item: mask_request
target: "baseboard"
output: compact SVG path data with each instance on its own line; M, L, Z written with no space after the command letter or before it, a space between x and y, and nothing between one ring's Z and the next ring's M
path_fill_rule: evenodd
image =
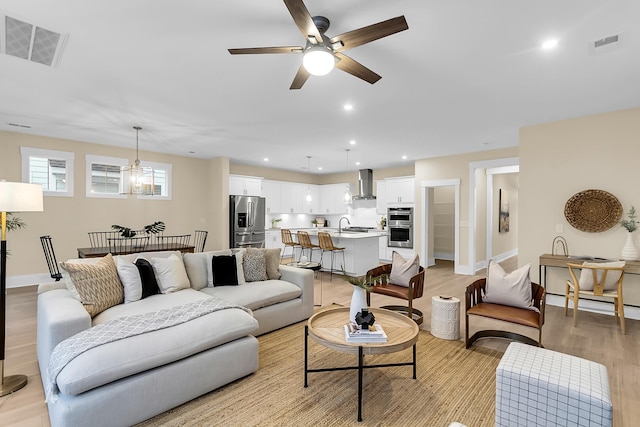
M518 249L513 249L513 250L502 253L498 255L493 256L492 259L499 263L505 260L518 255ZM481 270L487 268L488 264L488 260L484 260L476 263L475 266L475 271L476 273Z
M450 261L454 261L455 259L454 254L448 253L440 253L436 252L435 254L434 252L434 258L437 259Z
M29 275L11 276L7 277L7 288L15 288L29 286L37 285L41 283L54 282L54 281L49 274L32 274L34 275Z
M579 304L579 311L583 310L606 315L614 316L614 310L613 303L604 302L584 299L580 299ZM638 307L624 305L624 311L625 319L629 319L640 320L640 308ZM564 307L565 300L564 296L547 294L546 303L553 306ZM573 307L571 302L570 302L569 308Z

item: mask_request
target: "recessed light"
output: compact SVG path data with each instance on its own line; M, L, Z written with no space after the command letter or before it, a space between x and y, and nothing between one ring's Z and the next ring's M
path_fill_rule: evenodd
M191 154L195 154L195 151L190 151L187 153Z
M319 166L318 169L319 170L323 170L323 167Z
M343 108L344 108L345 111L352 111L354 107L353 106L352 104L345 104Z
M264 158L263 160L266 162L270 161L269 160L269 158Z
M558 44L558 40L556 39L548 39L542 43L542 49L547 50L555 48Z
M358 160L355 164L358 166L361 164Z
M356 141L355 140L351 140L349 141L350 145L355 145L356 143Z
M404 154L402 157L403 160L406 160L407 158L406 154L405 156Z

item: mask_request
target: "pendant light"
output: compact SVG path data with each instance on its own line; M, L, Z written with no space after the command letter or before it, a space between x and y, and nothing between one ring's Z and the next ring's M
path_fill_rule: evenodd
M352 201L352 193L350 192L349 183L347 183L346 188L346 190L344 194L344 200L345 204L350 204ZM349 153L350 149L347 148L346 150L345 148L347 160L347 173L349 169Z
M138 151L138 133L142 128L138 126L133 127L136 131L136 159L131 165L121 167L120 182L121 194L134 195L153 195L154 185L154 173L152 167L144 167L140 166Z
M307 191L306 200L307 203L311 203L312 201L311 189L310 185L311 179L310 164L311 156L307 156L308 162L308 178L309 176L308 183L308 187Z

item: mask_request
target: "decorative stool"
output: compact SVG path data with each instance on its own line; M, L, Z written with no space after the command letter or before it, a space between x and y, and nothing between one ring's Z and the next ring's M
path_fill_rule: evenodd
M455 340L459 339L459 329L460 319L459 315L460 299L453 297L432 296L431 334L438 338L449 340Z
M509 345L496 370L496 426L500 427L553 425L574 426L612 426L613 410L610 395L607 368L601 364L573 356L520 343L513 342Z

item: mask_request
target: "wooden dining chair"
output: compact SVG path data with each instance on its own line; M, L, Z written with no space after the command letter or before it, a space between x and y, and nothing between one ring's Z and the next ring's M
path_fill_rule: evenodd
M170 249L180 248L189 245L191 237L191 234L186 234L182 235L157 235L157 241L161 248Z
M204 252L205 245L208 234L208 231L204 230L195 230L194 237L194 252Z
M315 249L321 250L320 246L311 242L310 238L308 233L304 231L297 231L298 241L299 245L300 243L301 249L300 256L298 260L299 261L304 253L305 249L309 250L309 255L308 260L312 262L313 252Z
M107 239L109 251L113 254L126 254L140 252L144 251L148 247L150 236L140 236L142 237L135 236L137 237L123 238L125 237L111 238Z
M568 316L568 310L569 300L573 301L573 327L577 326L578 302L580 297L596 297L613 298L614 308L615 324L620 318L621 331L623 335L626 333L625 329L624 308L622 288L624 276L625 261L602 263L590 263L578 264L568 263L569 271L571 278L566 282L565 301L565 316ZM576 275L577 270L581 270L579 276Z
M40 237L41 242L51 278L57 281L61 280L62 275L59 269L58 264L53 247L52 241L50 235L46 235Z
M287 247L292 249L291 259L295 259L295 248L300 246L293 238L292 234L290 229L281 229L281 237L284 247L281 254L281 261L283 260L285 253Z
M337 251L342 253L343 262L341 270L344 269L345 261L345 247L336 247L333 242L331 235L327 232L318 232L318 237L319 243L321 250L321 264L325 252L331 252L330 276L330 280L332 280L332 276L334 269L334 258Z

